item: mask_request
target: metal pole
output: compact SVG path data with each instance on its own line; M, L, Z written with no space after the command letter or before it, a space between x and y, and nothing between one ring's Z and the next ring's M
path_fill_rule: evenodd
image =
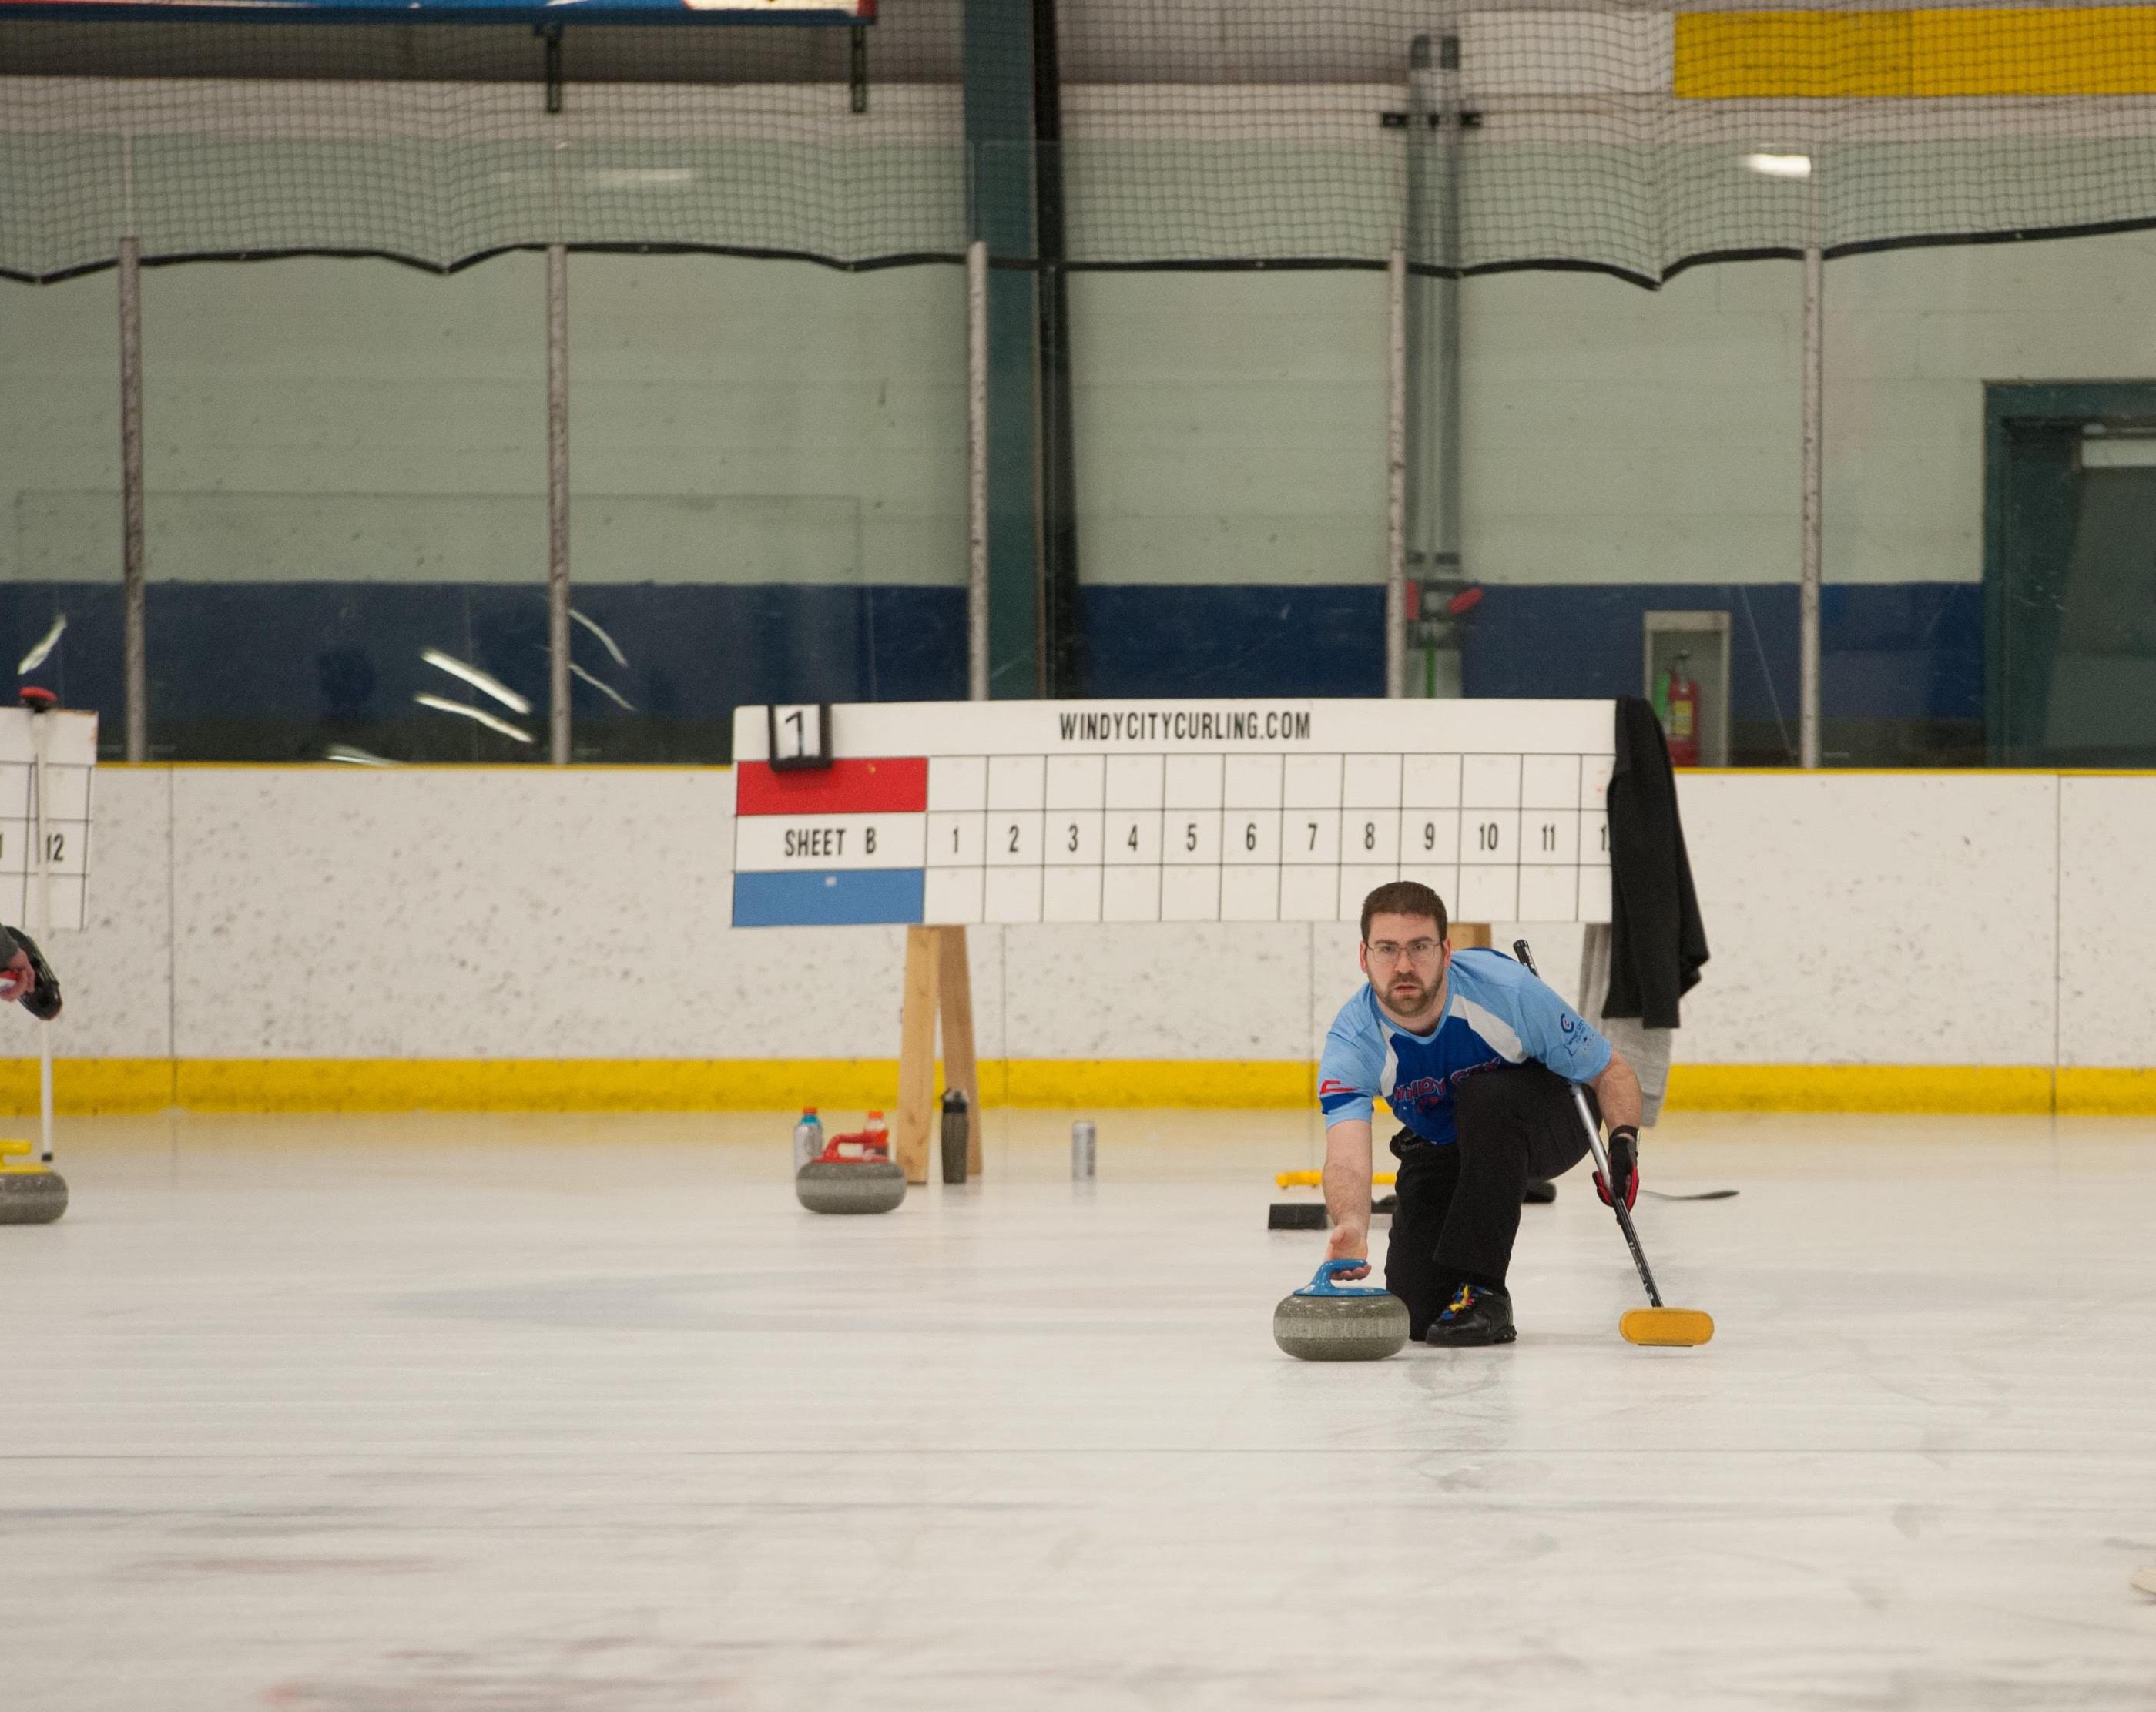
M145 571L145 523L139 240L131 237L120 239L117 264L120 332L123 526L123 693L126 760L134 763L147 760L146 616Z
M49 945L52 925L51 884L48 832L48 721L43 711L33 711L32 717L33 784L33 856L34 880L30 912L35 923L37 935ZM54 1157L54 1067L50 1021L38 1021L40 1055L40 1162L50 1166Z
M1389 319L1387 496L1387 559L1384 652L1385 695L1397 699L1404 694L1407 426L1407 259L1404 251L1393 252L1387 274Z
M1822 566L1823 402L1823 254L1818 247L1805 249L1803 262L1802 441L1803 448L1799 640L1799 765L1813 770L1820 766L1820 618Z
M967 259L968 476L968 697L973 700L988 698L988 258L986 240L976 239L968 245Z
M569 515L567 256L565 245L557 243L547 249L547 294L549 518L548 617L550 761L556 766L567 766L571 756Z
M1437 361L1439 431L1437 476L1438 526L1433 567L1448 579L1463 577L1462 505L1463 393L1461 365L1462 182L1465 105L1460 66L1460 46L1456 18L1448 18L1446 32L1440 40L1436 80L1441 177L1439 215L1440 259L1446 271L1435 281L1438 325Z

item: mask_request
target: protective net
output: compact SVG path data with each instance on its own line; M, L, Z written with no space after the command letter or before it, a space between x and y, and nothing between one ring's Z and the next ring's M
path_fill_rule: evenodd
M1061 255L1072 266L1376 264L1399 249L1424 269L1588 264L1652 281L1702 258L2057 233L2156 223L2156 8L2132 5L1698 10L1650 4L1431 6L1363 0L1317 8L1274 0L1057 0L1052 55L1031 34L1041 6L998 0L889 0L857 45L844 27L570 26L558 47L558 111L550 111L546 42L518 25L280 25L12 18L0 23L0 271L38 279L105 264L131 234L147 259L302 252L377 254L446 269L510 248L548 244L769 253L855 266L957 256L978 228L1007 262L1037 260L1044 223L980 217L1011 186L1060 198Z

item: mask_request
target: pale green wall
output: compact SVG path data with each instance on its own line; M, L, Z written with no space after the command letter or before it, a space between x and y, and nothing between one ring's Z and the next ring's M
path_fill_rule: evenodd
M804 264L686 257L575 256L572 266L575 566L582 579L963 581L965 479L963 276L941 265L849 275ZM382 262L296 261L151 269L144 281L151 575L309 576L536 581L544 572L543 264L519 254L442 279ZM1697 268L1654 294L1595 274L1478 276L1466 286L1467 562L1485 581L1791 581L1798 570L1799 277L1793 261ZM1087 580L1107 582L1376 582L1383 570L1384 300L1378 273L1082 274L1072 280L1081 557ZM1827 575L1843 581L1974 580L1981 575L1982 382L2156 376L2156 235L1907 252L1836 260L1827 267ZM115 285L110 273L47 287L0 286L0 575L112 577L118 564Z
M546 373L543 260L519 254L444 277L381 261L305 259L151 269L142 278L148 561L152 578L542 582L546 570ZM714 258L572 257L572 559L579 580L963 582L966 572L963 274L947 266L849 275L804 264ZM116 577L120 555L115 276L107 273L53 286L0 285L0 495L9 519L0 575L75 578Z
M1799 572L1801 272L1794 260L1697 268L1653 294L1590 274L1502 274L1475 278L1466 286L1467 557L1472 573L1488 581L1794 581ZM1907 250L1836 259L1825 266L1825 571L1829 580L1977 582L1982 578L1984 385L1988 381L2142 378L2156 374L2156 233L2032 243Z
M1075 353L1074 404L1081 574L1086 582L1138 583L1380 583L1385 577L1386 302L1384 275L1364 270L1262 273L1080 274L1070 282Z
M1465 562L1471 577L1491 582L1776 581L1797 577L1799 271L1795 264L1748 263L1691 269L1654 293L1607 276L1567 272L1475 276L1463 288Z
M66 575L117 582L120 577L120 461L116 292L114 274L107 271L42 287L0 282L0 578L28 581ZM46 525L42 513L63 505L95 510L103 519L92 550L78 550Z

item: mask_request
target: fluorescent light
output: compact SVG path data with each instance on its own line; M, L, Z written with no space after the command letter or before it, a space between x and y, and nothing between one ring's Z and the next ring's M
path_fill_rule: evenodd
M1813 161L1809 155L1759 152L1745 156L1743 164L1750 170L1764 176L1795 180L1807 179L1812 175Z
M468 718L490 730L522 743L529 744L534 741L532 736L518 726L475 707L423 693L416 695L413 700L419 705Z
M43 638L19 662L18 669L18 676L27 674L44 663L59 643L67 626L67 617L63 613L57 618Z
M571 618L583 625L598 638L617 664L625 668L627 664L625 655L610 634L594 620L572 606L570 611Z
M569 669L572 674L608 697L625 710L634 713L636 710L623 695L578 664L570 662Z
M530 701L481 669L455 659L430 647L422 651L422 661L465 682L520 715L529 715L532 710Z
M624 167L590 169L585 175L588 182L601 188L619 190L670 189L695 183L697 174L693 167Z
M323 755L326 761L373 767L390 767L398 763L356 746L342 745L331 745Z

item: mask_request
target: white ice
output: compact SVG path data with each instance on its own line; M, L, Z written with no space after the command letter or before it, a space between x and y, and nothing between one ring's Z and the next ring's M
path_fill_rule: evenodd
M2128 1585L2156 1549L2156 1124L2031 1120L1674 1118L1647 1145L1650 1185L1739 1187L1734 1202L1640 1207L1667 1298L1714 1314L1718 1336L1698 1351L1635 1350L1614 1331L1636 1289L1616 1230L1575 1173L1554 1207L1527 1209L1514 1274L1519 1344L1349 1366L1297 1365L1270 1343L1271 1305L1315 1267L1321 1238L1264 1229L1272 1170L1309 1161L1310 1124L1298 1114L1101 1113L1099 1181L1067 1181L1067 1115L990 1113L989 1176L967 1190L916 1189L886 1218L817 1219L792 1202L784 1116L74 1120L60 1130L75 1206L55 1228L0 1229L0 1706L22 1712L675 1712L675 1709L1416 1707L2138 1709L2156 1706L2156 1603Z

